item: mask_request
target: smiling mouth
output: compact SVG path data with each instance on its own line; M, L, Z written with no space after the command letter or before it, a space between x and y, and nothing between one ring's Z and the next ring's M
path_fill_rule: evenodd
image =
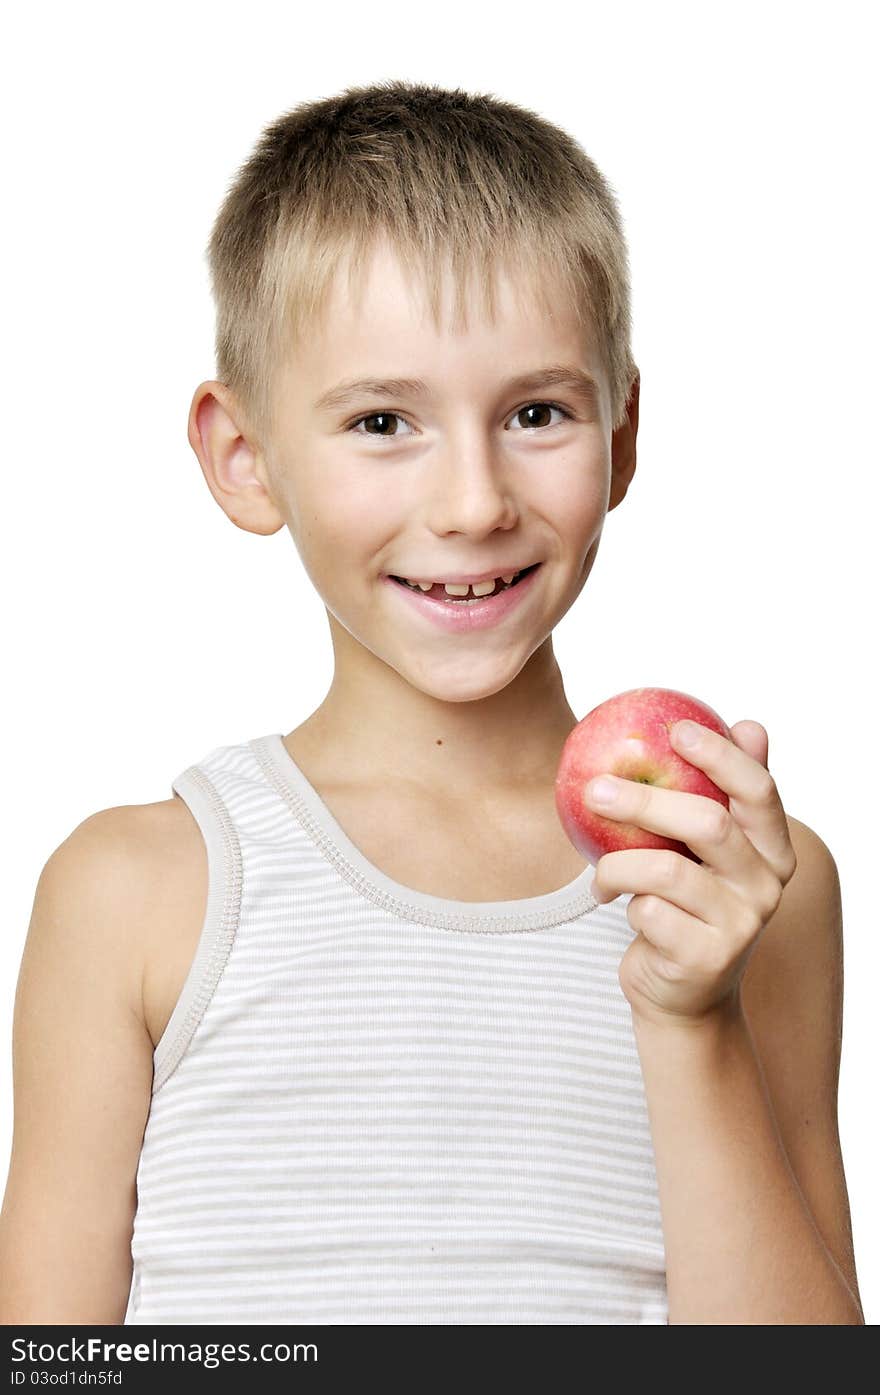
M421 596L431 599L438 600L451 605L467 606L491 599L507 589L511 589L538 567L541 563L535 563L515 574L511 583L504 583L500 578L496 578L494 590L483 595L462 597L447 594L443 583L436 583L426 592L420 587L412 584L404 578L391 575L392 580Z

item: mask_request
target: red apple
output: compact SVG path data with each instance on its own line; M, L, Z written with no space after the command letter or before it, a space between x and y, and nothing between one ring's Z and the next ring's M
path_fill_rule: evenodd
M607 772L632 781L703 795L729 807L729 797L704 772L684 759L670 744L669 728L686 717L730 739L730 731L719 715L706 704L682 692L653 686L625 691L599 704L572 729L563 747L555 783L556 808L564 830L577 850L593 865L605 852L629 848L671 849L697 861L701 860L682 842L600 814L583 803L584 787L593 776Z

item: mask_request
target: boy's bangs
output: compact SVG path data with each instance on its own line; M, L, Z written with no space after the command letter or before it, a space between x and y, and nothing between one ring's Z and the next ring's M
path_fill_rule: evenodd
M393 250L412 295L428 309L438 332L451 309L450 327L454 333L466 331L475 316L495 323L499 277L506 277L518 302L530 310L537 304L549 317L558 313L560 303L574 309L584 334L594 340L599 310L595 271L584 257L556 239L519 237L500 243L498 239L417 240L385 227L359 235L348 228L345 237L328 238L326 228L320 238L290 237L275 258L267 258L266 271L275 274L270 296L276 307L277 338L275 357L278 362L292 343L303 342L319 325L333 285L341 275L354 306L361 303L372 258L383 242Z

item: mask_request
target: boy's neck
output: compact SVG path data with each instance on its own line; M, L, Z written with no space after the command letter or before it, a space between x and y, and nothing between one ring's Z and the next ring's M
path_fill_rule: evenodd
M340 669L339 660L331 688L321 705L284 740L294 758L306 761L323 782L359 785L377 781L415 785L424 790L436 789L439 798L467 799L532 786L552 788L564 742L578 720L567 700L550 636L511 683L497 693L475 701L453 702L439 700L414 688L394 670L379 662Z

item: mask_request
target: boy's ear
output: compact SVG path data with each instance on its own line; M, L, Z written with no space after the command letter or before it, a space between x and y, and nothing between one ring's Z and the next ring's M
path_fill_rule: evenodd
M246 531L264 535L275 534L284 524L285 520L267 491L260 476L265 468L259 456L259 449L252 441L242 412L233 394L225 384L211 380L199 384L193 396L188 419L188 439L198 459L207 484L214 498L234 524Z
M624 498L636 469L636 442L639 414L640 374L637 374L632 385L626 408L626 416L620 426L614 432L612 438L612 475L611 490L608 512L614 509Z

